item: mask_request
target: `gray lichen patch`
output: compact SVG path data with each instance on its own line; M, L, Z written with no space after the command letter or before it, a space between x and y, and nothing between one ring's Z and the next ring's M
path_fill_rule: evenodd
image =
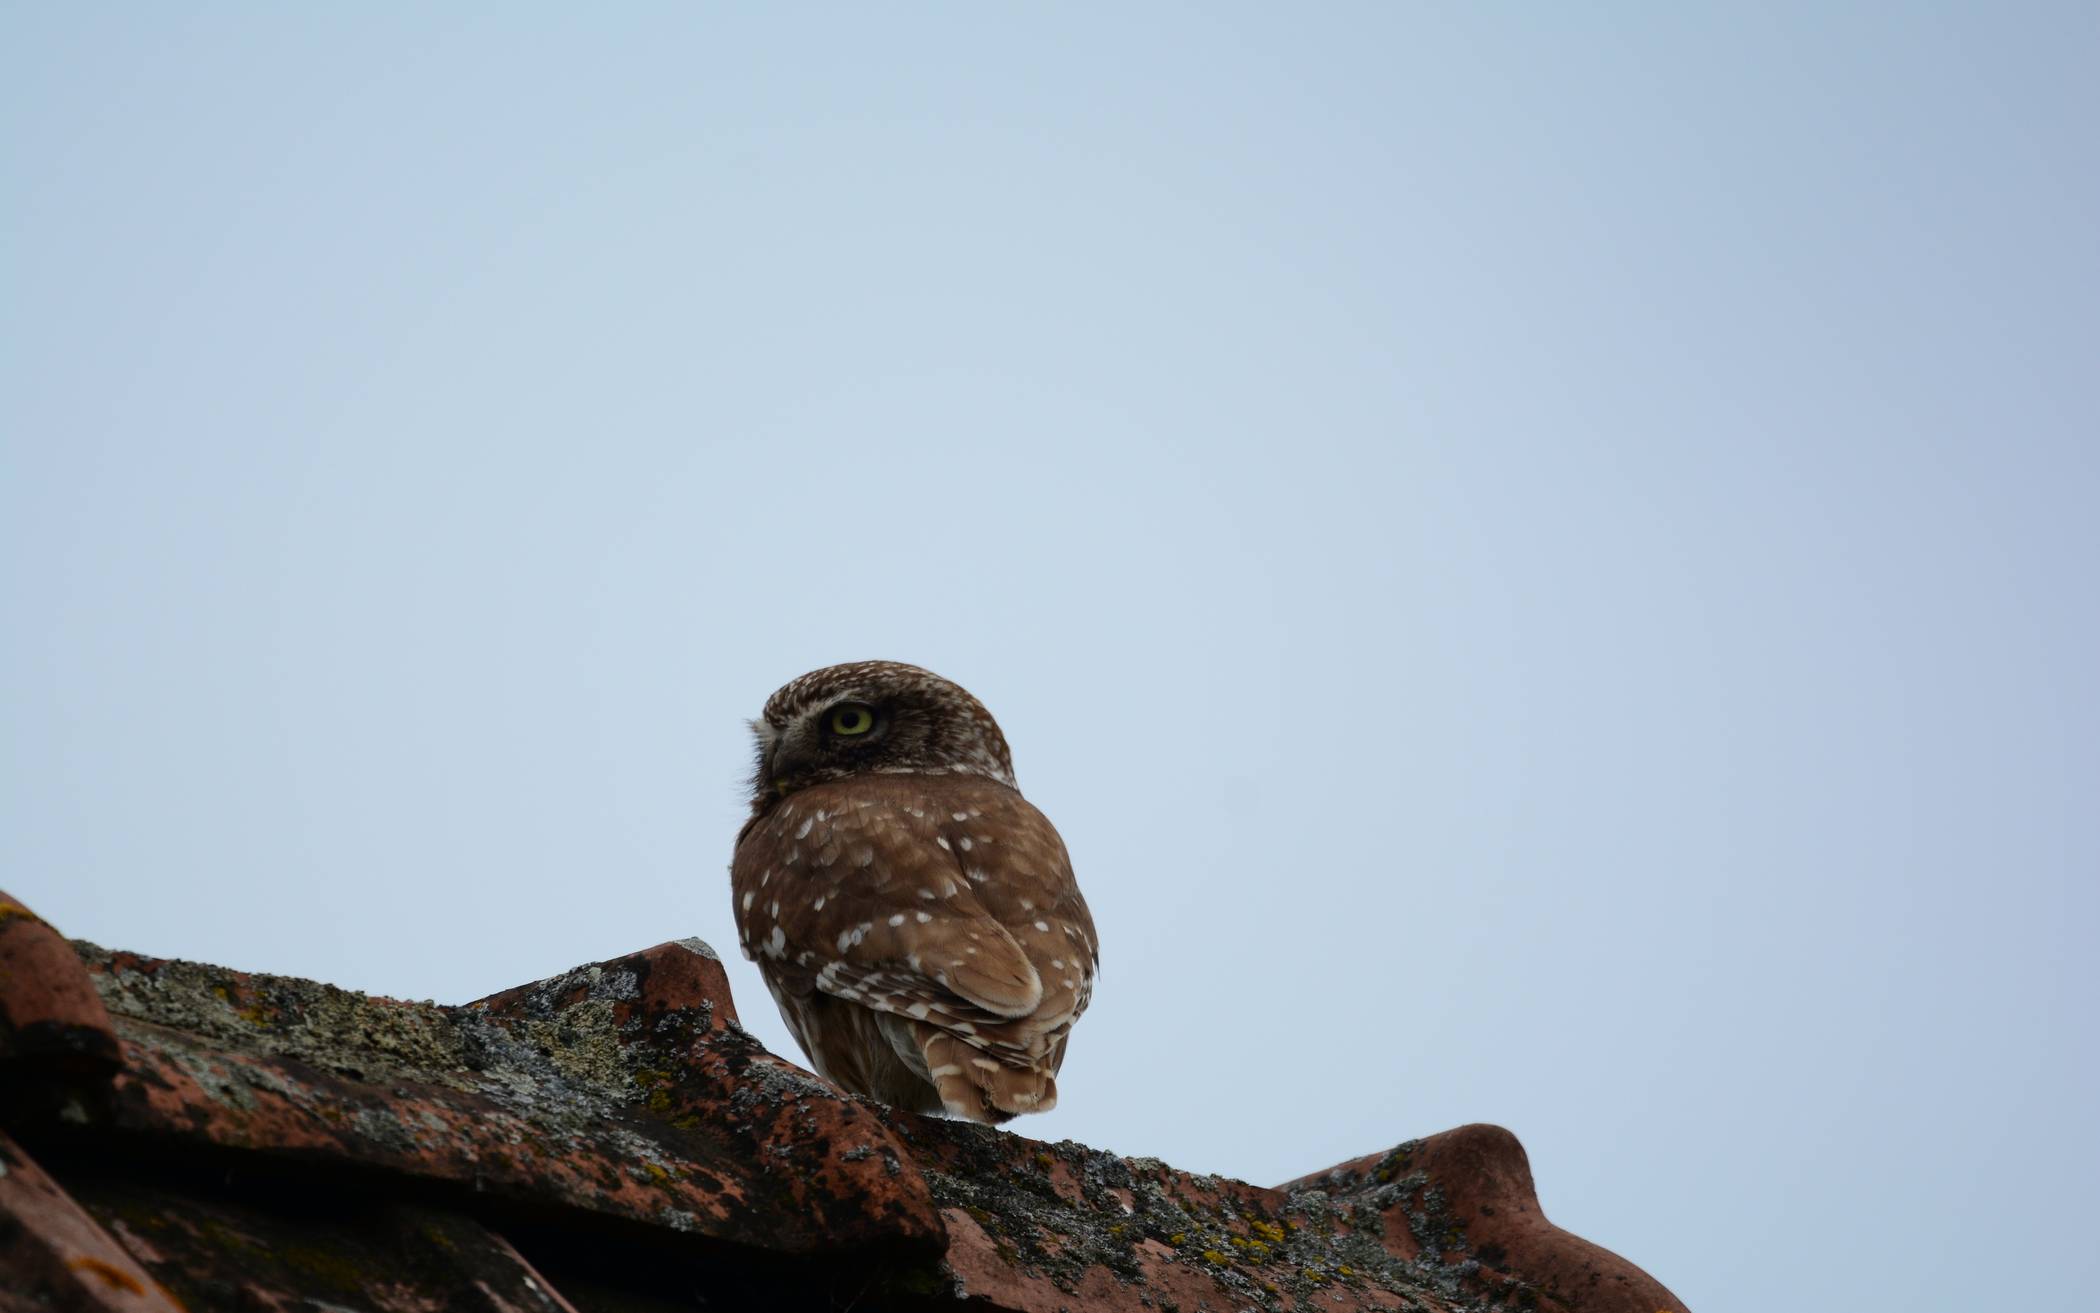
M1301 1191L1282 1198L1235 1181L1179 1173L1152 1159L1126 1159L1068 1141L1041 1145L983 1126L891 1119L900 1133L941 1140L943 1169L926 1171L938 1205L962 1210L980 1227L1005 1263L1073 1293L1095 1270L1156 1301L1169 1302L1156 1277L1162 1262L1189 1268L1228 1293L1234 1307L1282 1310L1330 1305L1338 1291L1383 1292L1391 1305L1429 1310L1485 1310L1492 1306L1459 1291L1460 1267L1396 1260L1383 1246L1383 1218L1374 1202L1351 1200L1339 1205L1322 1190ZM1448 1221L1425 1203L1424 1230L1449 1230Z
M434 1004L375 1000L363 994L302 979L235 972L188 961L141 959L77 940L74 944L110 1013L196 1034L236 1051L289 1056L325 1069L381 1082L391 1077L453 1071L463 1065L459 1038L446 1010Z
M622 1002L637 998L640 993L640 977L632 970L592 963L536 982L505 995L511 1009L533 1019L549 1019L580 1001ZM484 1011L488 1001L469 1005L470 1010Z
M623 1086L632 1078L632 1060L617 1031L613 1015L613 1003L607 998L588 998L544 1020L532 1019L519 1023L519 1029L542 1051L556 1068L574 1080L607 1089Z
M1376 1226L1359 1232L1329 1208L1305 1208L1234 1181L1182 1174L1154 1160L1129 1159L1066 1141L1045 1146L979 1125L891 1119L906 1136L939 1140L940 1170L925 1170L936 1203L967 1213L1009 1267L1041 1277L1072 1293L1102 1272L1155 1302L1172 1302L1156 1277L1161 1263L1186 1267L1245 1310L1320 1306L1341 1288L1377 1288L1427 1309L1468 1309L1437 1279L1391 1264Z

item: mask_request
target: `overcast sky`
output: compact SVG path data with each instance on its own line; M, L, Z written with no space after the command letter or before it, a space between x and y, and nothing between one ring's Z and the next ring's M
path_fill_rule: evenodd
M1069 1051L1059 1110L1015 1127L1270 1183L1470 1120L1509 1125L1527 1145L1549 1215L1648 1268L1697 1310L2071 1308L2094 1285L2096 790L2100 468L2098 10L2088 4L1745 5L463 6L6 5L0 25L0 881L64 930L105 944L452 1003L687 934L723 949L745 1020L776 1052L796 1053L734 935L726 872L749 752L743 723L790 676L843 659L901 658L963 682L1002 720L1024 789L1063 830L1101 931L1105 975Z

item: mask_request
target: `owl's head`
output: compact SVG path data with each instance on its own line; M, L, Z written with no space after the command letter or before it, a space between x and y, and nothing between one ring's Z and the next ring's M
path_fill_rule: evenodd
M772 694L753 726L758 757L752 783L754 813L762 811L780 797L804 787L857 774L973 774L1015 786L1009 746L991 714L965 689L924 669L898 662L872 661L831 666L800 676Z

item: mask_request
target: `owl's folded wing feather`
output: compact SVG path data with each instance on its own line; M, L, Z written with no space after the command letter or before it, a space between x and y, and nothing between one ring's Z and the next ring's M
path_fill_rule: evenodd
M1011 934L995 920L972 907L959 909L951 903L938 910L895 914L885 923L877 922L853 937L843 954L819 972L818 989L844 997L848 996L825 983L826 976L851 988L861 988L851 982L879 977L890 985L888 992L980 1013L995 1021L1025 1017L1037 1010L1045 994L1041 975ZM871 999L858 999L868 1006L878 1006Z
M1040 1065L1054 1041L1031 1024L1032 1018L1009 1019L981 1009L913 972L894 972L859 968L834 961L817 974L818 991L888 1016L920 1024L923 1029L947 1034L997 1059L1001 1065L1025 1069Z

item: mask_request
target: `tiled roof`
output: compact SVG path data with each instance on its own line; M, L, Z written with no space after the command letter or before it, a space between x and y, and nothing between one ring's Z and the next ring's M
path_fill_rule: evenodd
M571 1310L622 1313L677 1309L884 1310L1538 1310L1542 1313L1682 1313L1682 1304L1635 1266L1546 1222L1516 1138L1494 1126L1463 1126L1270 1189L1176 1170L1161 1163L891 1110L851 1096L766 1051L739 1025L721 962L698 940L673 942L459 1007L397 1002L326 985L72 944L16 902L0 898L0 1310Z

